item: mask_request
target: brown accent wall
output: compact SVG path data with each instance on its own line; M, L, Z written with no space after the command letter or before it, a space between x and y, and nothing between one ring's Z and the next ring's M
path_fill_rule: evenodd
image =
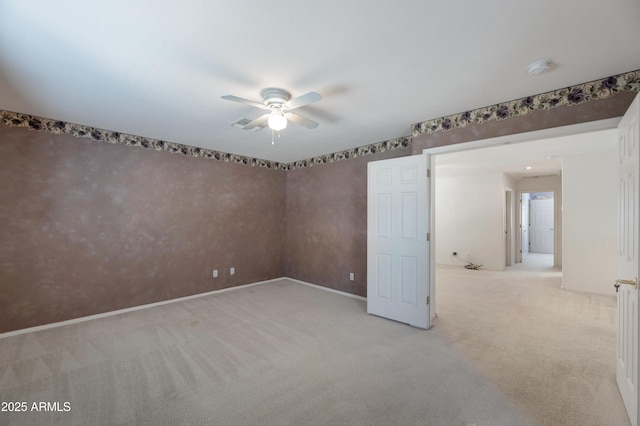
M288 171L286 177L286 196L287 216L285 246L285 275L291 278L297 279L357 295L366 296L367 232L367 162L376 160L411 155L411 147L327 164L319 166ZM350 281L349 272L355 273L355 281Z
M65 135L57 135L14 127L0 126L0 333L209 291L284 276L283 257L285 214L284 172L280 171L96 142ZM212 278L213 268L219 268L219 278ZM236 275L229 276L230 266L236 267Z
M489 121L481 124L475 124L462 128L415 136L412 143L413 154L420 154L424 149L453 144L527 132L605 119L623 116L625 112L637 94L636 92L621 92L609 98L585 102L581 104L569 106L565 105L550 109L533 111L525 115L502 120Z

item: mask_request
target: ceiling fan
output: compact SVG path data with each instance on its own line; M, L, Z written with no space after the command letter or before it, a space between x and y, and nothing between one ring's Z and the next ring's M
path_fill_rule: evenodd
M292 99L290 93L285 90L278 88L266 88L259 93L263 99L262 103L246 99L231 95L222 96L222 99L233 101L245 104L265 110L271 111L252 121L245 119L239 120L231 124L246 130L250 130L255 131L263 129L267 126L273 130L278 131L285 129L289 120L295 123L311 129L318 127L319 123L290 111L321 100L322 96L315 92L310 92Z

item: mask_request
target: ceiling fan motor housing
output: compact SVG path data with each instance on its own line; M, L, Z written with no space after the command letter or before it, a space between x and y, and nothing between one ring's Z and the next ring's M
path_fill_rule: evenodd
M266 88L260 92L263 99L263 103L267 106L271 107L274 106L282 106L291 99L291 94L283 89L275 88Z

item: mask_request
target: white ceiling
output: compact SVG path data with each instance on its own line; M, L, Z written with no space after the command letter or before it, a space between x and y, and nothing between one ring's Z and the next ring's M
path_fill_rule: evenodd
M271 1L171 0L1 0L0 5L0 108L74 123L286 163L411 134L410 124L630 71L640 68L640 0L494 0L476 1L373 0ZM263 111L219 98L228 94L259 101L261 88L282 87L296 96L315 90L325 97L321 102L301 108L297 112L321 123L314 131L291 124L272 147L270 130L250 132L229 126L240 117L257 118ZM528 63L550 57L556 64L551 72L533 77L526 75Z
M617 128L608 129L548 138L517 143L505 142L497 146L439 154L435 155L436 177L448 177L474 175L489 173L505 173L517 178L554 175L559 175L562 170L562 161L564 157L577 155L616 151L617 147Z

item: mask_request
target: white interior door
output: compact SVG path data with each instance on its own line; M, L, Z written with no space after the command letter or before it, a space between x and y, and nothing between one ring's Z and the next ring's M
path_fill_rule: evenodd
M530 202L529 232L530 252L552 254L554 242L554 199L532 199Z
M399 158L370 162L368 168L367 293L367 312L372 314L409 324L416 327L426 329L430 327L429 302L430 259L429 255L428 226L429 181L427 175L428 156L424 155L415 155Z
M638 312L638 288L632 283L637 282L639 267L638 248L639 232L638 224L640 189L639 171L640 157L639 149L640 141L640 94L635 99L619 125L619 208L618 231L618 278L615 286L619 286L617 296L617 346L616 379L632 425L638 426L640 422L638 409L639 401L638 343L640 326Z

